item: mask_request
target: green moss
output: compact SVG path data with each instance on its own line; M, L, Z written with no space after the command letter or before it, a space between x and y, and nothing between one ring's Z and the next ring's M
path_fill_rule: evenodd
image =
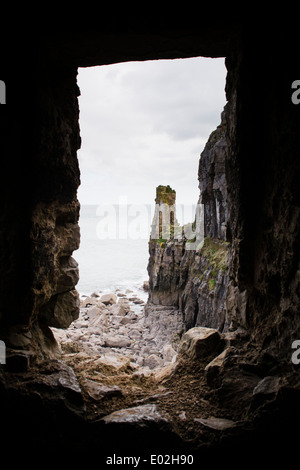
M205 259L206 263L204 264L203 271L201 271L196 274L201 282L204 280L204 274L206 278L208 283L209 289L211 291L215 288L217 275L220 271L225 274L227 266L226 262L229 245L229 243L219 240L215 240L210 237L205 237L200 253L201 258Z
M211 273L212 277L216 277L218 272L218 271L222 270L223 274L226 270L226 260L228 251L229 243L224 241L214 240L210 237L206 237L204 240L203 246L201 250L201 256L205 257L208 263L211 268Z
M167 243L168 240L167 239L159 238L157 239L150 239L150 243L156 243L160 245L161 246L165 247Z
M167 241L166 239L160 238L158 240L157 238L157 243L160 244L161 247L166 247Z
M171 193L175 193L177 192L168 185L167 186L161 185L159 185L157 188L157 194L164 193L162 192Z
M176 196L176 191L174 190L168 185L167 186L159 185L156 189L156 203L160 203L167 204L171 206L175 204Z
M210 274L213 278L216 278L217 277L217 273L219 273L214 269L213 269Z

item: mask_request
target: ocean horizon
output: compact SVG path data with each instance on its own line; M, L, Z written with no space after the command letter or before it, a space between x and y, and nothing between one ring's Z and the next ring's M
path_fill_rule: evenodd
M135 292L139 291L141 295L145 294L143 284L148 278L147 268L149 256L148 245L151 227L152 214L150 206L142 211L134 210L128 207L97 205L81 205L79 222L81 238L79 249L74 252L73 256L79 265L79 281L76 288L80 295L90 295L94 292L113 292L118 289L122 291L129 289Z

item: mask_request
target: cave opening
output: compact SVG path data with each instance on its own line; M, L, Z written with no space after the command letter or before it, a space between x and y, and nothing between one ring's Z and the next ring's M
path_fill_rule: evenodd
M221 137L214 134L215 128L219 128L225 102L225 84L226 72L224 59L195 58L125 63L79 69L77 80L80 89L79 106L81 145L78 155L81 173L81 185L79 189L81 243L74 256L79 265L80 278L77 287L80 297L80 315L65 332L52 329L66 357L94 398L99 393L99 381L112 395L115 408L128 405L129 395L132 403L136 396L162 389L152 378L168 373L175 365L181 338L186 330L201 325L220 329L223 324L224 296L220 299L218 309L214 309L212 300L203 309L203 297L213 299L213 290L219 293L224 281L216 279L222 267L215 264L219 246L210 244L211 254L210 264L202 267L196 276L204 278L198 293L189 295L190 285L183 289L176 279L180 267L171 263L175 258L184 264L183 254L199 251L194 240L197 209L200 204L200 186L211 204L218 204L220 189L216 188L213 195L209 193L207 177L211 172L209 167L199 170L199 157L212 133L217 143ZM163 202L170 208L169 223L172 232L167 236L159 228L157 237L152 234L156 208ZM162 261L157 281L158 288L153 288L153 262L156 257ZM207 231L206 236L224 241L218 232ZM224 179L224 161L218 163L221 169L219 177ZM182 233L192 243L186 244L182 237ZM142 380L139 386L133 384L136 379ZM215 155L203 159L212 159L215 166ZM162 212L160 208L158 220L162 221ZM122 391L127 390L127 403ZM169 274L164 272L166 264Z

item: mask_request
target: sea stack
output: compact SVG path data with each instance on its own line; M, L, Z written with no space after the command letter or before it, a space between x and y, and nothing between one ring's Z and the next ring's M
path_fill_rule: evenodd
M165 239L167 240L174 237L174 229L178 224L176 221L176 191L168 185L166 186L160 185L156 188L155 209L151 230L151 239Z

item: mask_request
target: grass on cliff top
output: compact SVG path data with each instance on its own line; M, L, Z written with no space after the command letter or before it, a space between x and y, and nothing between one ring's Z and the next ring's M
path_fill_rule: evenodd
M159 193L163 192L168 193L175 193L177 192L168 185L167 186L161 185L159 185L157 188L157 192Z

